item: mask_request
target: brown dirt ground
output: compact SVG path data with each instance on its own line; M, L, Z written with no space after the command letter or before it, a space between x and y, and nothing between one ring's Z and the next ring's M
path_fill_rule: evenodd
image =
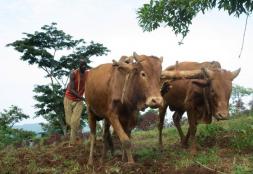
M182 169L176 170L173 164L169 163L170 157L165 156L160 159L154 159L150 158L142 161L135 156L136 163L131 165L121 161L121 157L120 153L119 153L112 157L108 157L106 162L103 165L100 160L101 155L102 143L101 141L96 141L96 150L94 156L95 157L94 166L92 167L86 165L88 160L89 152L88 145L77 145L73 147L69 147L66 142L57 145L53 145L40 147L39 146L31 149L24 148L20 148L17 150L15 155L16 157L15 167L13 169L14 172L21 173L28 173L29 169L26 166L32 161L36 162L37 167L46 168L60 167L61 172L64 173L68 171L69 165L64 163L64 161L73 161L81 166L80 173L112 174L116 173L127 174L178 174L213 174L217 172L211 171L200 166L196 164L190 166ZM116 148L121 147L116 141ZM5 154L0 152L0 162L1 160L1 156ZM2 173L1 170L1 162L0 165L0 173Z

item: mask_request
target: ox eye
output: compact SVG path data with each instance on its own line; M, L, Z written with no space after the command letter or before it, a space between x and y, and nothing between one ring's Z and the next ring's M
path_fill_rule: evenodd
M146 73L144 71L140 71L142 72L140 73L142 77L146 77Z

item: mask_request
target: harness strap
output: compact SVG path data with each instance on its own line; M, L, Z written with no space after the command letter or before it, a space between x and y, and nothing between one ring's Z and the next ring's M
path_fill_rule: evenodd
M123 89L121 99L121 103L124 103L124 100L126 91L126 87L129 80L129 76L130 72L128 73L127 74L125 78Z

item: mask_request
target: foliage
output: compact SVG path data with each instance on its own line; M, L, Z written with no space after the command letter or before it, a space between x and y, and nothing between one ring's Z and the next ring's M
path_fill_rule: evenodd
M196 156L195 160L201 163L202 164L206 165L212 163L219 162L220 160L220 159L217 154L217 148L211 148L207 150L206 153L200 153Z
M232 135L231 139L230 140L230 144L238 150L240 151L245 150L253 150L253 119L252 115L251 117L240 116L236 121L230 123L230 131ZM240 118L241 117L245 117L244 119Z
M24 141L32 139L34 136L35 138L35 133L29 131L25 131L20 129L14 129L12 128L15 123L17 123L23 119L29 118L29 116L23 113L22 109L21 109L16 106L12 105L9 109L10 110L4 109L3 112L0 112L0 150L8 145L15 144L20 144Z
M209 144L215 145L215 144L217 140L215 140L216 136L217 138L221 133L225 131L224 128L219 125L215 124L210 124L206 125L202 126L204 127L200 127L200 131L201 130L198 136L197 135L198 141L201 144L207 144L211 145Z
M35 138L35 133L30 131L25 131L21 129L13 129L9 127L3 128L4 127L0 127L0 140L1 138L0 145L0 149L2 149L9 145L13 145L16 146L22 145L22 144L27 142Z
M160 152L154 148L146 147L144 147L140 149L136 152L136 154L141 161L142 159L142 161L149 158L159 158L160 154Z
M248 104L249 106L250 111L252 112L253 110L253 99L251 99Z
M137 127L142 130L147 130L151 129L155 127L158 121L158 115L156 111L151 109L149 110L140 116L139 118Z
M133 153L136 163L134 166L126 166L126 163L121 161L121 145L116 146L115 156L112 156L110 160L106 160L103 164L99 161L102 155L99 149L102 145L102 141L97 140L94 159L96 162L93 167L89 167L87 163L89 155L89 143L72 147L68 147L66 141L58 144L44 146L42 145L29 148L23 148L15 149L10 147L0 151L0 173L95 173L99 174L110 173L120 173L124 174L133 173L143 173L147 174L158 173L213 173L218 172L227 173L252 173L253 169L253 150L245 146L238 151L237 146L234 146L233 137L237 137L237 143L242 139L241 134L237 134L235 130L243 130L247 127L253 124L253 116L238 116L226 121L215 122L207 128L205 125L199 125L198 134L212 139L214 135L219 142L212 145L203 143L195 156L189 153L189 149L185 149L180 146L179 138L177 134L176 128L168 128L164 129L165 134L164 149L162 152L158 149L157 140L158 142L157 129L145 131L134 131L131 140L134 144L132 147ZM252 131L245 134L246 139L252 140ZM214 170L213 172L204 168L207 167ZM183 127L184 131L187 127Z
M139 25L141 26L144 31L151 31L156 29L162 26L168 26L172 28L176 35L181 34L183 38L187 35L189 31L189 27L192 23L193 18L200 12L204 13L207 11L217 7L220 11L221 10L227 11L229 15L233 15L238 17L242 14L250 14L253 10L253 2L250 0L150 0L150 2L144 5L138 9L137 13L139 21Z
M56 23L52 23L51 25L45 25L41 27L41 31L36 31L32 34L24 32L25 38L6 45L14 47L14 49L22 54L20 58L23 61L28 62L29 65L36 65L46 73L46 78L49 78L51 83L47 85L39 85L35 87L34 91L36 94L34 97L38 102L35 106L37 110L36 112L37 116L43 116L48 122L48 124L43 124L45 130L49 130L55 132L62 132L66 133L66 126L63 109L63 99L64 93L68 80L68 76L71 70L76 68L79 64L80 58L84 59L86 63L86 67L89 68L90 58L92 56L102 56L110 51L100 43L95 43L92 41L88 44L82 39L76 40L71 36L63 31L58 29ZM82 118L84 118L83 114Z
M3 112L0 112L0 127L13 127L14 124L22 120L22 119L26 119L30 117L29 116L23 113L21 109L16 106L12 105L13 106L10 106L9 110L4 109Z
M237 115L242 112L246 110L246 109L245 105L243 101L243 97L245 97L253 94L253 89L251 88L246 88L242 86L238 85L234 84L236 85L233 85L232 89L231 98L232 101L230 103L230 112L233 114L237 114Z

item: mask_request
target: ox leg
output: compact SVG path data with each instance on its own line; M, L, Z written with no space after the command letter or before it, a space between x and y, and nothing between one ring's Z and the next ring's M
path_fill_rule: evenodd
M176 126L177 129L181 140L181 144L184 146L186 146L186 144L184 144L185 135L184 134L182 130L180 122L182 118L183 112L181 112L175 111L172 117L173 117L173 121L175 126Z
M197 125L196 121L190 117L189 118L189 128L188 133L189 131L190 148L190 153L193 155L195 155L197 151L196 141L196 137Z
M134 163L134 162L131 151L131 143L129 138L125 131L123 130L122 125L121 125L117 115L116 114L112 114L111 117L109 117L111 124L112 125L120 140L124 150L125 150L127 155L128 161L128 163Z
M163 150L163 144L162 137L162 133L164 125L164 120L167 108L167 106L163 107L160 107L159 110L159 122L158 126L159 136L159 144L160 150Z
M88 119L90 130L90 152L89 156L88 165L93 165L93 159L94 149L96 138L96 121L94 116L89 110L88 108Z
M126 151L122 145L122 161L126 161L127 159L127 155ZM130 139L131 137L131 130L128 129L126 130L125 131Z
M112 139L109 128L110 128L110 125L108 121L106 120L104 120L104 124L103 139L103 150L102 157L102 161L103 163L105 159L107 154L108 148L110 148L110 150L113 157L114 149Z
M189 127L186 135L182 141L182 146L186 148L188 147L188 143L190 134L190 125Z
M108 131L108 137L107 138L110 151L112 156L114 155L114 147L111 133L109 129L110 128L110 124L109 126Z

